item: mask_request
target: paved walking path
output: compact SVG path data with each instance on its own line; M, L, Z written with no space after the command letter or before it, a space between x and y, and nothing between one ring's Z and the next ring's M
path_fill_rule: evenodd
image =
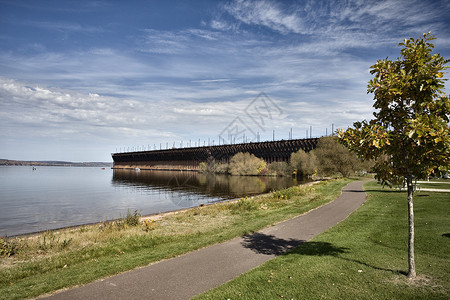
M60 292L47 298L52 300L63 299L172 299L187 299L220 285L300 244L311 239L344 219L365 202L366 195L362 188L363 181L351 183L344 187L341 196L332 202L302 215L247 236L237 238L174 258L94 282L84 286Z

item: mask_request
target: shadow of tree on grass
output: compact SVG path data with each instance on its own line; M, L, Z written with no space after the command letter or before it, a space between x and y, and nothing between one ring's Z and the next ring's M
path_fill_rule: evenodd
M330 256L339 257L339 254L345 253L349 253L349 248L343 247L337 247L330 243L326 242L317 242L312 241L303 243L301 246L285 254L296 254L314 256Z
M381 190L373 189L366 189L365 192L376 193L378 194L383 193L394 193L398 194L402 193L406 193L406 191L404 190L401 191L397 189L393 188L385 188Z
M330 243L326 242L306 242L302 244L302 245L285 254L295 254L315 256L322 256L326 255L335 257L339 259L344 260L349 262L353 262L364 266L370 268L377 270L391 272L391 273L407 275L407 271L389 269L376 266L360 260L351 258L343 257L339 254L349 253L350 248L342 247L337 247Z
M338 247L328 242L319 242L311 241L307 242L303 240L289 239L284 239L273 236L260 233L252 233L254 234L247 235L243 237L244 241L242 243L243 246L259 254L280 256L278 255L293 255L291 254L314 256L332 256L349 262L353 262L376 270L385 271L393 273L406 275L407 271L396 270L379 267L357 259L342 257L341 254L348 253L350 249L345 247Z

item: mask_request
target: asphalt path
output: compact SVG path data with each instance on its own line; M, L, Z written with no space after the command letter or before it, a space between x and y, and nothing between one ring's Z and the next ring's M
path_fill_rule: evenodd
M362 187L363 181L349 183L343 190L341 194L336 200L290 220L271 226L253 234L233 239L229 241L208 247L171 259L166 260L104 279L79 287L58 292L45 298L53 300L64 299L159 299L188 299L220 285L299 245L304 242L309 240L348 217L355 210L365 202L366 194Z

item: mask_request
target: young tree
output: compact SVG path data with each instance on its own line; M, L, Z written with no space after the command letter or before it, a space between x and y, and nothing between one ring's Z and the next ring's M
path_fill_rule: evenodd
M373 106L376 110L373 120L354 123L354 128L339 132L340 140L351 150L366 159L382 157L383 159L377 160L376 169L378 179L393 183L406 181L407 187L409 233L408 246L408 277L413 279L416 275L414 253L414 243L413 178L425 178L439 168L447 171L450 163L450 144L449 123L450 104L449 97L443 93L445 79L442 78L448 61L439 54L432 54L433 45L430 41L436 39L429 33L418 39L411 38L398 45L402 47L401 56L395 62L387 59L379 60L370 68L374 78L368 82L368 92L373 93L375 102Z

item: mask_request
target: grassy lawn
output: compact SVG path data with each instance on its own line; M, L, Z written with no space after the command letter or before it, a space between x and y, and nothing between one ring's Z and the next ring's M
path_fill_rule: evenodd
M306 187L295 187L258 197L200 207L168 215L160 219L143 221L130 216L129 220L123 220L63 230L51 231L35 236L0 239L0 299L16 299L31 298L60 289L83 284L157 261L172 257L251 232L303 213L331 201L339 196L341 189L351 180L333 180Z
M422 182L417 185L421 188L436 189L445 189L450 190L450 181L442 182L435 182L431 181L429 182Z
M415 242L416 264L418 278L412 282L406 278L407 268L407 237L408 233L406 193L382 188L373 181L364 185L369 195L368 201L347 219L319 236L288 253L268 262L228 283L200 296L196 299L373 299L450 299L450 242L449 195L445 193L420 192L415 197Z

